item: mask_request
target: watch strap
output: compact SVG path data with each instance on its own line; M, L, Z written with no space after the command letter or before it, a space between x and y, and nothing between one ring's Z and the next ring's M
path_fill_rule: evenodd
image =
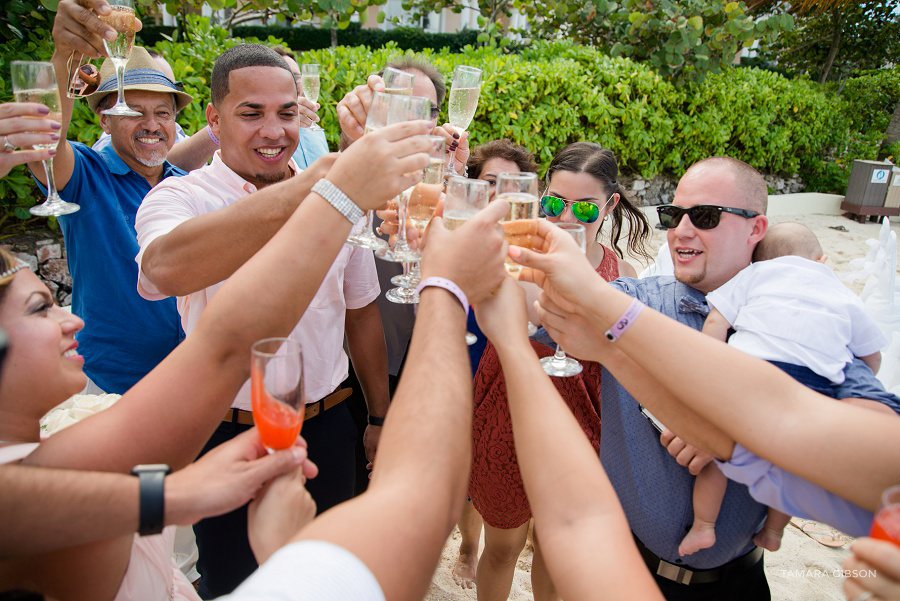
M139 465L132 469L132 474L137 476L139 480L139 527L138 532L140 536L156 535L162 532L165 524L165 507L164 484L165 477L170 471L169 466L161 464L153 465Z

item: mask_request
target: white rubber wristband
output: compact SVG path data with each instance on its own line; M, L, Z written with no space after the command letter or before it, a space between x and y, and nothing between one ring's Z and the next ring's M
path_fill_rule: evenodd
M431 276L420 281L416 289L417 294L420 294L424 288L431 286L440 287L450 292L455 295L462 305L468 318L469 306L468 300L462 289L449 279Z
M636 319L644 308L646 306L640 301L635 299L621 317L605 333L606 338L612 342L617 341Z

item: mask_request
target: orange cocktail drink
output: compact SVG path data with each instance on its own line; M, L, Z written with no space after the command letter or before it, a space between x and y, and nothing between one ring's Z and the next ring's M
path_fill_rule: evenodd
M894 486L884 491L881 503L873 521L870 537L894 543L896 545L900 546L900 486Z
M252 346L251 375L251 392L254 421L263 444L270 452L289 448L293 446L301 430L305 406L302 382L302 356L299 344L293 340L281 338L273 338L259 341Z

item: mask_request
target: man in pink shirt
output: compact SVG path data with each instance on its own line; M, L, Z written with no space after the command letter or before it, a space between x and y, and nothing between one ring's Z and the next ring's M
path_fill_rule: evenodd
M232 48L218 57L211 79L212 101L206 110L210 131L220 139L220 147L211 164L191 173L175 185L159 185L147 195L135 219L140 251L136 259L140 267L137 291L148 300L176 296L184 330L189 336L208 303L227 278L269 240L291 214L304 195L289 196L275 183L294 176L305 179L310 187L322 177L334 160L334 154L322 158L301 174L291 157L298 144L299 115L295 81L285 61L266 46L248 44ZM307 484L320 512L353 496L356 429L339 388L348 375L348 359L343 349L344 334L368 405L370 423L364 437L368 460L373 460L383 418L388 406L387 357L380 315L374 302L380 292L372 252L344 245L292 336L303 348L307 416L302 433L309 443L310 458L320 466L320 475ZM200 550L201 595L208 598L228 593L257 567L247 541L245 509L196 525L195 529ZM252 420L249 385L245 383L206 450L249 428ZM284 257L284 269L309 257Z

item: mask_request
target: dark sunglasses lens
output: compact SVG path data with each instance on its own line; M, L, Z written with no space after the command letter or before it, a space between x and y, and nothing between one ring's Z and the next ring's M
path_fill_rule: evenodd
M600 211L597 204L590 202L577 202L572 205L572 210L575 217L580 221L584 223L593 223L598 219Z
M689 215L693 224L700 229L713 229L719 224L721 212L714 207L708 206L696 206L689 211Z
M678 224L683 213L681 209L677 207L658 207L658 213L659 221L662 226L669 229L677 227Z
M550 196L544 196L541 200L541 208L545 216L550 217L557 217L562 213L565 207L564 201L558 198Z

